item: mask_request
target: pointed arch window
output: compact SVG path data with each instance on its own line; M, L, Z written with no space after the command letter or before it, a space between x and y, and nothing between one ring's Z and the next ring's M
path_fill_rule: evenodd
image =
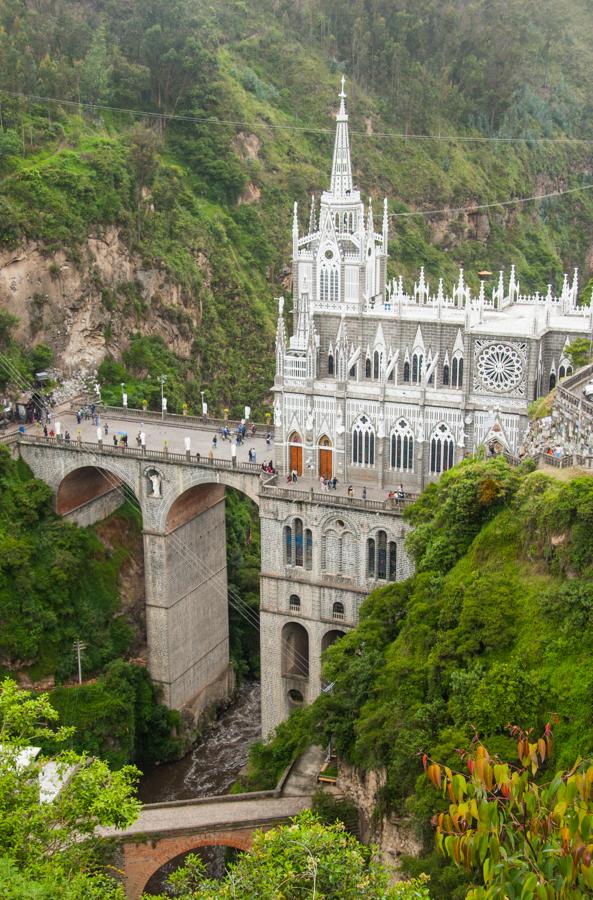
M417 383L421 380L424 362L423 354L420 352L414 352L412 359L412 383Z
M452 362L451 377L451 385L455 388L463 388L463 378L464 362L463 358L460 354L456 354L453 358Z
M328 375L333 376L334 374L334 358L333 354L330 353L328 356Z
M303 524L301 518L296 518L293 525L294 529L294 565L302 567L303 565Z
M395 541L388 540L387 533L383 530L379 530L374 537L367 539L367 577L375 579L395 581L397 577L397 545Z
M353 427L352 436L352 463L355 465L372 467L375 463L375 430L367 416L361 415Z
M365 377L369 379L372 377L372 368L370 356L366 358L365 367Z
M414 434L412 429L406 419L400 419L394 428L391 435L391 468L397 470L402 471L413 472L414 468Z
M444 386L448 386L450 382L450 368L448 363L445 363L443 367L442 382Z
M403 379L404 383L409 383L410 381L410 365L409 361L405 361L404 363L403 370Z
M452 467L454 463L454 441L453 436L446 424L442 423L436 427L431 436L430 445L430 474L437 474L446 471Z
M373 356L373 378L377 380L379 379L380 369L380 354L378 350L375 350Z
M352 365L349 371L349 377L353 379L357 379L357 364L355 363L356 364Z
M548 390L551 391L555 388L556 384L556 374L553 372L551 372L549 378L549 386Z
M562 361L559 367L558 374L558 378L559 380L572 374L573 370L571 365L566 363L566 361Z
M333 602L332 611L332 618L339 620L343 620L345 617L345 611L344 604L339 601Z

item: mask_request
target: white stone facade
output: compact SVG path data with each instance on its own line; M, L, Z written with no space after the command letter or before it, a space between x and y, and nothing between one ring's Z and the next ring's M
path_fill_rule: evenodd
M282 297L279 304L274 392L275 456L279 485L293 469L313 484L322 476L336 477L341 485L353 484L358 498L364 488L382 500L401 485L406 493L414 493L483 444L516 453L526 433L528 404L572 371L565 351L574 338L591 334L592 310L578 306L578 275L566 277L560 294L523 295L513 266L507 279L500 273L488 297L484 282L474 298L461 271L456 285L447 293L442 280L429 285L423 269L410 292L401 279L387 280L389 213L385 200L380 230L375 230L372 204L366 208L352 180L344 87L342 82L330 187L317 204L313 198L307 230L302 235L295 203L293 223L293 291L292 336L287 337ZM407 526L398 511L377 500L375 510L344 497L326 506L320 496L296 502L280 486L261 498L260 512L262 529L261 632L263 734L268 734L296 705L313 700L322 689L320 656L327 643L356 625L361 602L374 587L410 576L412 568L403 546ZM296 526L302 545L297 565L294 548ZM286 549L288 527L293 545Z
M488 292L483 281L478 296L473 296L461 270L456 285L448 292L441 280L429 284L423 269L412 289L407 291L401 279L386 279L390 214L385 200L380 232L375 230L372 204L366 208L352 182L345 96L342 88L330 189L321 195L319 210L313 199L307 232L301 235L296 204L293 225L293 335L288 339L281 308L277 329L275 394L276 464L283 474L295 466L316 477L329 471L345 483L367 483L385 491L402 483L407 491L418 491L465 455L494 440L500 448L516 453L526 432L528 404L572 371L565 351L575 337L591 335L593 308L578 306L578 273L566 278L557 297L549 284L543 293L523 295L513 266L507 279L502 272Z

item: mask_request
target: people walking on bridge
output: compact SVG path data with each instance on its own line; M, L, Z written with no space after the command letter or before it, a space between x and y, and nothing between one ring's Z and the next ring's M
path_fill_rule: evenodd
M164 439L163 444L163 452L166 454L168 454L169 449L168 440L166 439Z
M258 462L257 461L256 456L256 452L255 448L252 448L251 451L251 461L254 463Z
M320 487L321 491L325 491L326 489L326 482L325 478L322 474L319 479L320 481Z
M201 455L199 451L197 451L196 454L196 460L199 464L201 460Z
M77 424L80 425L81 424L81 420L82 418L80 410L76 412L76 414Z
M349 485L347 489L347 495L349 499L352 499L354 495L353 492L353 486L351 485Z
M77 443L80 447L82 443L82 438L81 429L77 428L76 436L77 442Z
M46 424L44 424L43 429L44 437L47 438L48 436L48 429Z
M293 483L296 483L297 481L297 473L296 469L293 468L291 472L291 478Z
M231 444L231 452L232 466L236 466L237 444L237 442L233 440Z
M208 455L208 459L209 463L212 463L214 458L212 447L209 450Z
M104 427L104 433L106 437L109 433L109 427L107 422L105 422Z
M139 433L136 436L136 442L138 447L142 446L141 445L141 432L137 432Z
M271 442L272 438L271 432L268 431L266 434L266 444L268 447L271 446Z
M117 447L118 443L117 435L115 433L113 436L113 443L114 447Z
M69 444L71 440L71 436L69 431L67 429L65 432L65 442Z
M362 499L365 500L367 499L367 490L366 486L363 486L362 491Z
M334 475L333 479L331 481L332 487L334 491L337 489L338 480L336 476Z
M213 449L217 449L217 438L216 434L215 434L212 439L212 447Z

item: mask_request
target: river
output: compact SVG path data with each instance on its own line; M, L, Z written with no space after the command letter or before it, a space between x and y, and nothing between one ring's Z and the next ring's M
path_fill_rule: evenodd
M151 803L207 797L227 793L247 761L250 746L261 737L261 688L259 682L250 681L243 684L239 690L235 701L212 725L201 742L197 744L184 758L176 762L146 768L140 782L139 797L143 803ZM224 872L225 848L208 848L199 854L205 859L210 876L221 877ZM168 873L180 863L176 859L174 864L164 867L148 882L147 889L154 892L162 891Z

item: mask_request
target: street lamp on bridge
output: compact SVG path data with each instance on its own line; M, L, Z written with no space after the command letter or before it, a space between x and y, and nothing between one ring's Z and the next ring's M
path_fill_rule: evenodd
M167 380L167 375L161 374L158 379L160 383L161 387L161 416L164 421L164 415L166 407L166 399L164 396L164 385Z

